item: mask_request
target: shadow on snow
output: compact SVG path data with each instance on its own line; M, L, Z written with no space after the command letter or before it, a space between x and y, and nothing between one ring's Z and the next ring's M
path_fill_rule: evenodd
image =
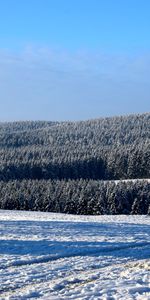
M148 258L150 257L149 246L150 248L150 243L148 240L150 225L139 225L124 223L120 223L116 224L112 223L102 223L78 222L67 222L49 221L45 222L29 221L1 221L0 224L1 232L3 236L11 234L12 238L0 240L0 255L11 255L22 256L17 258L18 260L13 262L12 265L18 265L38 263L47 262L63 258L82 256L108 256L137 259ZM98 237L103 236L105 241L92 241L93 236ZM124 235L125 241L119 241ZM83 235L83 240L86 235L86 241L82 241L81 239ZM130 240L131 237L135 238L135 242ZM59 241L59 237L64 238L64 240ZM71 241L71 237L75 238L77 240ZM69 241L65 240L70 237ZM113 237L115 241L111 241ZM30 256L28 260L26 256ZM118 236L118 242L116 241Z

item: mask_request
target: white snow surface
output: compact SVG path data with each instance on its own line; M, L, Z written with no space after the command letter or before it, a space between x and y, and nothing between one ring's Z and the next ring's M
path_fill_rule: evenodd
M78 216L61 214L37 212L9 211L0 210L0 299L13 299L17 300L28 299L45 299L49 300L64 299L105 300L138 299L150 300L150 216Z

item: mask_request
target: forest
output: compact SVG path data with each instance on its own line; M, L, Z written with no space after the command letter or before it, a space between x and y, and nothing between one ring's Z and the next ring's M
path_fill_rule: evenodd
M150 213L150 184L146 179L150 178L150 113L141 114L115 117L110 117L78 122L59 122L37 121L28 121L0 123L0 208L7 209L35 210L61 212L80 214L145 214ZM128 179L134 179L134 181L123 181ZM116 185L115 180L120 180ZM137 179L143 179L141 182Z

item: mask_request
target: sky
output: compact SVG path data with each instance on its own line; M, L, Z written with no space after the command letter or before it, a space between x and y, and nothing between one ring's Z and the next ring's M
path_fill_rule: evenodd
M144 0L18 0L0 0L0 121L31 120L82 120L108 116L121 115L146 112L150 111L150 0Z

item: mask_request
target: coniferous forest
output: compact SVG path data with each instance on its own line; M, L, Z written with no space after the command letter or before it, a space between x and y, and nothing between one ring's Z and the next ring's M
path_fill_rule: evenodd
M139 115L133 115L108 118L102 118L93 120L77 122L52 122L44 121L0 123L0 209L34 210L80 214L150 214L150 183L146 180L150 178L150 113L146 113ZM135 179L129 182L128 179ZM116 184L115 180L119 180Z

